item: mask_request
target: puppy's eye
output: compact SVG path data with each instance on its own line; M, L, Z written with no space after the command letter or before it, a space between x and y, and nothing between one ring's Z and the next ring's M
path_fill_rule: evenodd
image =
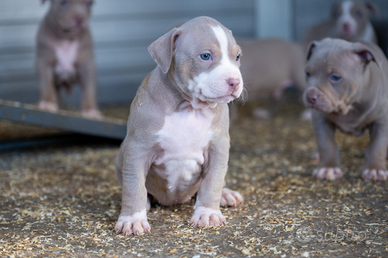
M308 78L312 75L307 71L305 72L306 74L307 79Z
M341 80L341 76L337 75L332 75L330 78L331 81L335 83L340 81Z
M93 5L93 1L88 1L86 4L87 7L91 7Z
M211 59L211 54L207 53L203 54L200 55L201 59L206 60L206 61Z
M236 61L239 61L240 60L241 54L238 54L236 58Z
M65 6L68 5L68 1L66 0L62 0L64 1L61 1L60 5L61 3L61 6Z

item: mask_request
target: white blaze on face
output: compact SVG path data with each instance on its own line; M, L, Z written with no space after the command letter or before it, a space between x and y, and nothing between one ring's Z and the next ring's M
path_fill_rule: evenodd
M189 83L189 89L193 94L193 106L200 101L213 103L214 107L214 102L218 103L229 102L235 98L240 96L243 88L243 82L240 70L236 61L229 58L228 45L228 40L224 30L219 26L212 28L218 42L219 48L220 46L221 59L214 69L208 72L202 72ZM227 81L232 78L237 79L241 82L233 93Z
M350 35L354 35L357 31L357 22L353 16L351 15L351 11L355 2L348 0L341 3L342 13L337 22L337 27L338 31L342 34ZM345 23L349 27L347 32L344 28L344 27Z

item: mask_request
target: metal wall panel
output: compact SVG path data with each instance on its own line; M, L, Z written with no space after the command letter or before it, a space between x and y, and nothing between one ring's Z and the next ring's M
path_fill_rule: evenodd
M182 21L202 15L210 16L218 20L233 31L234 35L240 37L253 37L255 32L254 19L254 0L239 1L235 0L197 0L193 1L171 0L96 0L91 21L91 28L95 44L95 55L98 71L99 103L127 102L132 99L141 81L155 66L147 50L148 45L154 40ZM31 103L38 101L38 89L36 76L34 70L34 58L35 38L39 22L48 8L48 3L41 5L39 0L13 0L11 1L0 1L0 98ZM80 90L76 89L72 96L64 96L65 102L72 103L79 103Z

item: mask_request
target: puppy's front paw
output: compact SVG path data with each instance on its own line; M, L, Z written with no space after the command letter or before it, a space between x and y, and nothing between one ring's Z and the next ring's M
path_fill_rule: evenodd
M323 168L318 168L313 171L313 177L320 179L334 180L338 178L342 178L343 175L341 169L337 167L331 168L321 167Z
M227 188L223 188L222 193L220 204L222 207L233 206L233 207L236 206L241 205L244 201L243 196L242 198L241 194L236 191L231 190Z
M150 226L147 220L146 213L145 209L144 211L135 213L131 216L120 216L117 222L116 221L115 229L116 233L124 232L122 233L127 236L131 234L138 235L144 234L142 233L146 232L150 232L151 227Z
M220 210L216 210L209 208L201 207L197 207L192 217L190 222L192 227L193 226L198 226L204 228L208 227L209 226L218 226L226 223L226 221Z
M85 117L94 119L98 119L102 118L102 115L99 110L95 109L90 109L88 110L84 110L82 111L82 115Z
M388 171L384 170L371 169L367 169L363 171L362 177L365 179L373 180L378 181L386 181L388 178Z
M57 103L45 101L40 101L38 105L39 109L45 110L47 111L54 112L58 111L59 108Z

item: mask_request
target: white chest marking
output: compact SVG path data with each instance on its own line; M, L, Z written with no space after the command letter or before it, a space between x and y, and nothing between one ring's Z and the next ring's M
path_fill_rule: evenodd
M158 140L162 149L164 150L164 155L154 162L158 165L171 160L191 160L200 165L204 164L204 157L203 155L204 149L209 143L212 138L213 133L211 129L211 125L213 118L213 112L209 109L193 109L189 104L187 107L182 109L178 112L175 112L171 115L165 117L165 123L161 130L157 132Z
M54 48L57 61L55 69L56 73L70 72L74 72L74 67L78 52L79 44L77 41L61 41L61 42L55 45Z

